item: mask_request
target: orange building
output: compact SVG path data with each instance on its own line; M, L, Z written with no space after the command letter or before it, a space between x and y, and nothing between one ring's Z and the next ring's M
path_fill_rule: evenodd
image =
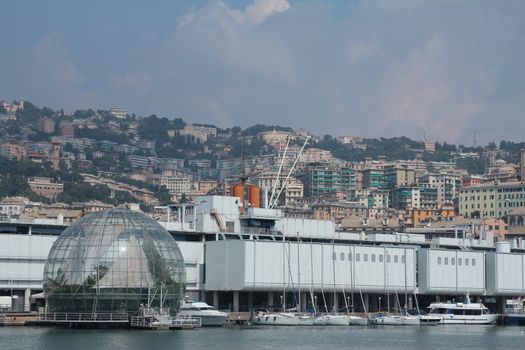
M408 216L410 220L407 224L414 227L419 225L424 222L433 221L451 220L455 215L455 211L453 207L443 207L440 209L411 209Z

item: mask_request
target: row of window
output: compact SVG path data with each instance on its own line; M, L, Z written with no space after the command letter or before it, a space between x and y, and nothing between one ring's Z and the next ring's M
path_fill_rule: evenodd
M363 253L362 258L363 262L376 262L382 263L384 262L384 258L383 254L373 254ZM397 264L400 260L402 263L406 263L406 259L405 255L394 255L386 254L386 262L389 263L393 262ZM361 262L361 253L355 253L355 262ZM345 261L346 253L339 253L339 261ZM337 261L338 255L336 252L333 252L332 257L334 261ZM348 258L347 256L348 261L353 261L353 257L352 253L348 253ZM376 259L377 256L377 261Z
M442 265L442 261L444 265L449 265L449 257L444 257L442 260L442 257L437 257L437 263L438 265ZM468 259L470 258L465 258L464 261L465 266L469 266L470 263L472 266L476 266L476 259L474 258ZM463 262L463 258L457 258L457 265L462 267ZM456 266L456 258L452 257L451 259L450 257L450 265L454 266L455 264Z
M505 192L503 193L514 192L525 192L525 187L517 187L513 188L509 188L497 189L497 192L500 193ZM478 189L474 189L468 190L470 189L463 190L460 192L469 193L474 193L487 192L492 192L496 189L492 188L488 188L490 189L484 189L482 190Z

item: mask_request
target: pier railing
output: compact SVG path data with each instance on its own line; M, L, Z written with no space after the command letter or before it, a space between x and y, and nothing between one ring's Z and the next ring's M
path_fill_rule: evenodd
M178 317L171 320L171 326L178 328L190 327L194 328L195 327L201 327L202 323L202 319L199 317ZM131 327L152 327L154 320L149 317L147 318L143 316L132 316L131 319L131 324L130 322Z
M42 313L38 315L38 321L68 322L128 322L129 318L127 313Z

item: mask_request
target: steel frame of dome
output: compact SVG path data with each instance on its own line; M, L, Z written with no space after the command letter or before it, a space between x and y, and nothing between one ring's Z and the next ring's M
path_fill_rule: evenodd
M136 312L141 306L164 307L169 308L172 314L177 313L185 291L185 268L182 254L173 237L155 221L144 214L123 209L112 209L107 211L89 214L79 220L63 231L53 245L44 268L44 290L48 312Z

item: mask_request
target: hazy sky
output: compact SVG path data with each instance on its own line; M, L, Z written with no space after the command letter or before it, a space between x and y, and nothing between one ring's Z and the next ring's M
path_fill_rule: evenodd
M430 139L471 144L474 129L479 143L502 139L525 140L525 1L485 0L391 0L320 1L298 0L208 1L140 1L122 0L81 1L65 0L41 1L8 0L2 2L0 26L0 99L25 98L41 106L71 110L82 108L108 109L119 105L140 115L155 114L168 117L181 117L190 122L212 123L222 127L260 123L306 128L316 134L380 136L407 136L422 140L424 130Z

